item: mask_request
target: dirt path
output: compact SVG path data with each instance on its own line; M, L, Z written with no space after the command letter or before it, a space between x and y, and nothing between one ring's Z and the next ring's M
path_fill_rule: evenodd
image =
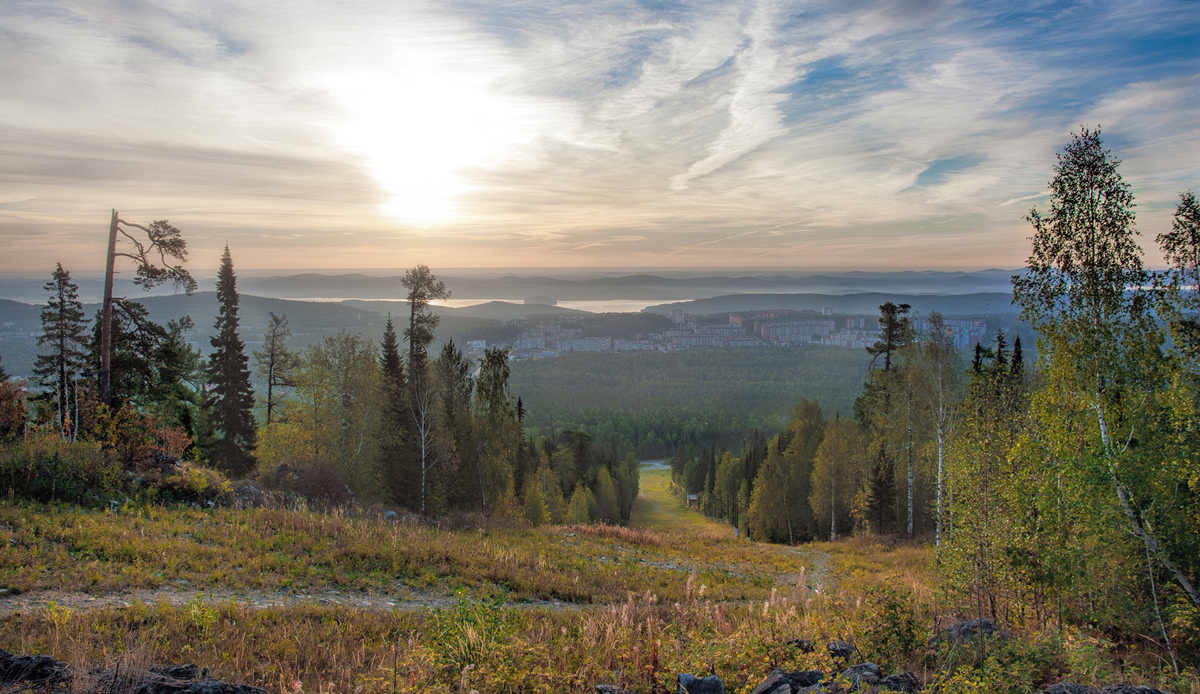
M117 593L95 594L66 591L42 591L0 597L0 617L46 609L52 605L74 611L83 611L113 607L127 607L136 603L181 606L191 604L215 605L233 603L256 609L303 606L343 606L356 609L389 611L402 610L445 609L453 606L457 600L456 596L430 591L416 591L402 587L393 592L362 592L331 589L302 593L262 590L231 590L219 588L208 590L195 590L184 587L163 587L155 589L139 589ZM509 603L512 608L567 610L581 609L579 605L555 601L538 600Z

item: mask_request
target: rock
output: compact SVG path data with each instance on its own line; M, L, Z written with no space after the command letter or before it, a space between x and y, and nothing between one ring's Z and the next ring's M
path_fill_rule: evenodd
M801 638L797 638L787 642L787 644L799 650L803 653L813 653L815 649L814 644L809 640Z
M208 670L192 664L161 667L151 667L146 673L131 675L117 668L89 670L90 686L83 692L135 694L268 694L263 689L247 685L229 683L208 678ZM16 656L0 648L0 686L24 682L36 685L52 692L65 692L73 689L74 672L71 667L49 656Z
M914 694L921 688L915 676L912 672L902 671L902 672L894 674L880 680L875 687L882 691L890 691L903 692L906 694Z
M865 685L877 685L883 677L878 666L873 663L867 662L856 665L850 667L840 673L840 677L853 683L858 686Z
M829 643L827 647L828 652L832 657L847 660L857 651L854 645L844 641L837 640Z
M209 672L207 668L202 668L194 664L184 664L160 667L158 666L152 666L149 672L183 681L200 680L207 679Z
M819 684L823 677L823 673L815 670L805 671L784 672L777 669L771 672L764 681L753 690L752 694L791 694Z
M49 685L70 682L73 677L73 671L68 665L49 656L16 656L0 648L0 684L13 684L24 682Z
M385 521L393 522L398 519L398 515L395 511L391 510L385 510L382 515L382 519Z
M724 689L722 680L717 675L711 675L702 679L689 674L685 673L679 675L676 682L677 686L676 694L724 694Z
M1096 689L1092 687L1066 682L1060 682L1046 688L1039 694L1095 694Z
M952 624L941 630L935 639L958 645L967 644L977 633L983 635L1006 640L1012 638L1012 634L1006 630L1001 628L992 620L988 618L963 621Z
M632 690L625 689L616 685L602 684L598 684L594 687L596 694L635 694Z
M1153 687L1118 684L1119 685L1109 685L1100 690L1100 694L1171 694Z

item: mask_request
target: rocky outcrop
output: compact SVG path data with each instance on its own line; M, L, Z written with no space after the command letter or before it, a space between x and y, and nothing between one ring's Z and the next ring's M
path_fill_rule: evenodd
M827 677L823 672L815 670L788 672L774 670L753 690L752 694L777 694L869 692L893 691L915 694L920 688L915 676L909 672L903 672L884 677L877 665L868 662L855 665Z
M44 691L79 694L267 694L262 688L239 684L233 684L210 678L208 670L193 664L185 664L159 667L154 665L144 672L134 672L117 667L92 670L81 676L70 666L49 656L17 656L0 649L0 686L19 685L38 688Z
M0 648L0 684L14 684L25 683L39 685L48 685L69 684L73 677L73 672L68 665L49 656L16 656Z

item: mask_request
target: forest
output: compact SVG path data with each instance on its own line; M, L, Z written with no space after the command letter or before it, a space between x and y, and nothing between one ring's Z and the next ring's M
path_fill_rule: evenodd
M92 506L152 501L214 504L231 499L234 488L247 486L321 506L388 507L434 517L454 512L476 512L540 523L627 523L638 487L637 460L614 442L596 443L583 430L560 430L548 436L525 436L523 403L511 394L508 350L493 347L474 365L450 339L431 355L439 320L430 303L450 296L443 283L421 264L403 277L408 299L399 329L389 316L378 343L344 329L294 351L287 316L273 313L259 349L248 351L239 330L239 293L228 246L221 260L216 293L218 312L208 355L190 346L182 335L193 326L189 317L156 324L143 305L129 298L109 297L89 325L68 270L59 265L48 284L32 385L3 376L0 394L0 494L37 501L60 500ZM132 259L141 285L149 288L170 280L189 293L196 284L182 264L188 252L181 232L163 220L144 227L116 218L109 260Z
M524 423L542 433L583 428L600 441L617 441L624 449L635 450L640 458L666 458L683 445L740 448L743 439L756 431L776 433L786 426L797 395L815 399L828 411L851 414L857 384L870 359L860 351L816 345L808 346L725 349L706 348L669 352L620 353L572 353L552 359L514 362L511 383L529 406L530 414Z
M966 613L1040 628L1065 622L1098 626L1113 635L1132 635L1163 650L1177 673L1181 659L1195 663L1200 645L1200 410L1200 208L1192 191L1181 194L1171 230L1155 239L1169 269L1147 271L1137 239L1132 192L1096 131L1082 130L1057 157L1048 211L1031 211L1032 249L1025 272L1012 278L1015 301L1037 334L1037 359L1029 362L1018 337L1010 345L1003 333L968 356L954 352L934 315L925 334L913 333L907 304L880 305L881 338L868 351L873 361L850 417L826 412L812 399L799 402L786 429L774 437L757 436L736 451L690 445L681 447L671 461L676 494L696 494L703 513L728 521L750 538L790 543L860 534L926 539L934 544L944 599Z

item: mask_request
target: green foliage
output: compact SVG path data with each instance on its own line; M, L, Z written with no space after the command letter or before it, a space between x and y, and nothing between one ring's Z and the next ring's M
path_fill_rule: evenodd
M56 412L57 423L64 436L73 437L78 428L72 408L73 399L77 410L79 395L79 379L84 368L86 356L86 324L77 286L71 281L70 274L59 263L45 288L51 296L41 314L43 334L38 337L37 343L41 351L35 359L33 371L36 380L48 389L47 394Z
M849 413L857 387L868 361L862 352L833 347L800 346L788 348L698 349L665 353L572 353L552 359L524 360L513 363L511 386L531 412L525 423L541 432L584 429L602 442L617 437L622 446L643 458L668 457L684 446L740 449L744 435L754 430L771 433L785 429L798 396L817 402L826 413Z
M243 342L238 334L239 320L238 316L239 300L230 251L226 244L219 269L216 288L219 308L215 326L217 334L210 339L214 351L209 360L208 373L211 388L206 402L207 420L212 429L212 436L205 444L206 453L212 463L231 476L243 476L252 470L257 463L252 453L256 445L256 430L252 412L255 398Z
M52 433L32 436L21 444L0 448L0 495L40 501L60 501L88 506L103 506L111 499L123 496L121 466L115 455L100 448L96 443L63 441L58 435Z
M889 672L900 669L917 656L919 650L924 644L923 635L912 595L903 592L894 586L876 585L866 589L863 602L861 642L858 647L868 661L876 663L884 670Z

